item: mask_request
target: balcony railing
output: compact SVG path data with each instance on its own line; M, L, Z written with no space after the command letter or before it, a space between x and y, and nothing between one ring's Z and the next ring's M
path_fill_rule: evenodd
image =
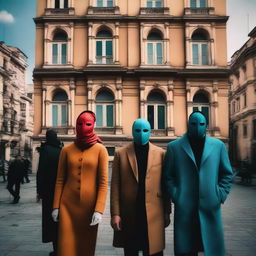
M105 14L120 14L120 10L118 6L112 7L97 7L89 6L88 10L88 14L107 15Z
M212 7L207 7L203 8L185 8L185 15L212 15L214 14L214 10L216 10Z
M46 8L45 11L45 15L74 15L75 13L75 9L73 8Z
M153 15L168 14L169 12L169 8L165 7L155 8L149 8L145 7L147 8L140 8L140 14L143 15Z

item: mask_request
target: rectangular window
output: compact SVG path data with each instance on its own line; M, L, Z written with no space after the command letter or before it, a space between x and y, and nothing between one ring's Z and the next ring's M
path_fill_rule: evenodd
M98 127L102 127L103 125L103 106L101 105L96 105L96 115L97 117L96 122L96 126Z
M97 0L97 7L103 7L103 0Z
M253 139L256 140L256 119L254 120L253 121Z
M114 123L113 120L113 105L108 105L106 106L107 108L107 127L111 127L115 126L112 124Z
M236 99L237 105L236 103L237 108L237 112L241 111L240 110L240 98L238 98Z
M190 7L192 8L196 8L197 6L197 1L195 0L191 0L190 3Z
M156 128L154 126L154 107L153 105L149 105L147 109L147 112L148 120L151 126L151 130L152 129Z
M52 125L54 126L58 126L58 106L57 105L53 105L52 108Z
M158 105L158 129L165 129L165 107L160 105Z
M58 64L58 44L53 44L52 53L52 63L54 64Z
M107 147L108 155L110 156L114 156L115 152L115 147Z
M61 126L66 126L67 124L67 106L65 105L61 105Z
M61 60L61 64L66 64L67 62L67 54L66 56L67 50L67 45L66 44L62 44L62 49Z
M243 137L247 137L247 124L243 124Z
M98 40L100 41L96 41L96 63L99 64L112 64L113 62L113 45L112 40Z
M190 7L193 8L205 8L207 7L207 3L206 1L208 0L190 0Z
M208 65L208 45L207 44L203 44L201 45L202 49L202 65Z
M96 122L96 126L99 127L114 127L114 105L112 104L97 104L96 107L96 115L97 117Z
M107 7L113 7L113 0L107 0Z
M97 0L97 7L113 7L113 0Z
M153 43L149 42L151 43L147 43L147 64L155 64L159 65L163 64L163 54L162 43L152 42Z
M243 96L244 98L244 108L248 107L247 106L247 96L246 91Z
M147 3L147 8L158 8L162 7L162 1L160 0L148 0Z
M199 57L198 44L192 44L192 49L193 59L193 63L194 65L198 65L199 63Z

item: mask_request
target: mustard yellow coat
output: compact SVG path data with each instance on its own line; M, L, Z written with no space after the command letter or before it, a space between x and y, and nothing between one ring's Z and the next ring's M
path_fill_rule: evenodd
M83 151L78 148L74 143L62 148L60 156L58 168L58 172L55 189L53 208L59 208L59 226L58 249L58 256L90 256L94 255L96 243L97 232L98 226L90 226L92 216L95 211L103 213L106 201L108 184L108 156L106 148L101 144L98 143Z

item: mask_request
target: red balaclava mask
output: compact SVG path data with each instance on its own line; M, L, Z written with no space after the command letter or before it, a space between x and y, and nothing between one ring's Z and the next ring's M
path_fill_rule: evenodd
M87 148L93 145L98 142L102 143L102 142L94 132L94 129L96 118L94 113L90 111L83 111L78 117L76 123L76 139L75 143L82 149Z

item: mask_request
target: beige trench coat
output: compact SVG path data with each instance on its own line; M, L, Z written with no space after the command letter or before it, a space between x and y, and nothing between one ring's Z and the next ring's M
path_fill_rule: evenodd
M136 157L133 142L117 151L114 158L111 188L111 216L117 215L121 217L122 225L122 230L114 233L114 237L113 246L118 247L131 247L134 240L136 229L136 199L138 187L138 171ZM164 208L164 202L162 194L162 187L161 183L163 162L164 160L164 150L150 143L149 148L147 169L145 185L145 197L148 228L149 254L154 254L163 250L165 246Z

